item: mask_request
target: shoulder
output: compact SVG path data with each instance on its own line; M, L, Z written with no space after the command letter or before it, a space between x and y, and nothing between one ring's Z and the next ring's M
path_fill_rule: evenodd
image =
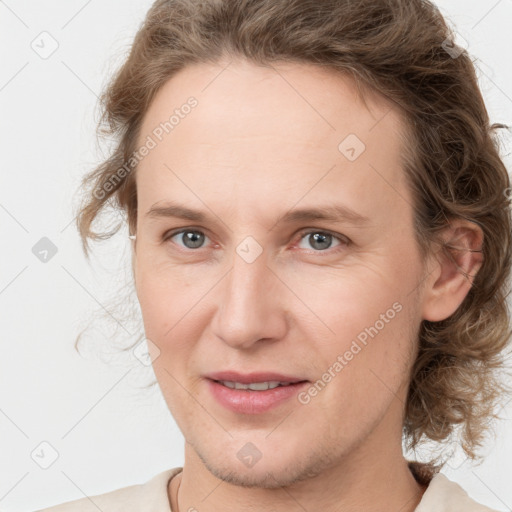
M100 495L90 496L71 501L36 511L34 512L98 512L98 510L105 512L142 512L146 510L153 512L171 512L167 491L167 486L170 479L183 468L179 467L166 470L156 475L144 484L138 484L125 487L108 492Z
M415 512L498 512L495 510L487 507L473 500L459 484L451 480L445 475L441 473L436 473L430 482Z

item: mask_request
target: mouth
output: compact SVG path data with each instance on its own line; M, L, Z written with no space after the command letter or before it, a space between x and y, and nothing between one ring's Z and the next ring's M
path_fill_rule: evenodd
M220 382L225 382L243 384L275 383L280 384L293 384L305 381L305 378L274 372L259 372L241 373L233 371L223 371L219 372L215 372L204 375L206 378Z
M260 391L265 391L270 389L274 389L278 387L290 386L301 382L305 382L307 381L293 382L265 381L263 382L254 382L246 384L240 382L226 381L220 381L217 380L213 381L231 389L243 390Z
M210 374L206 378L210 392L217 402L225 408L240 414L261 414L274 408L297 395L310 382L307 380L274 373L244 374L236 374L232 372L223 372L219 374Z

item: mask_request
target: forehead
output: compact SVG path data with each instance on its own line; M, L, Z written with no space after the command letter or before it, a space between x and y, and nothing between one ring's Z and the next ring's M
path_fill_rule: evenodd
M326 134L336 134L334 142L346 131L358 132L361 139L369 139L370 133L380 124L378 132L385 133L392 127L395 138L402 127L396 104L377 92L365 87L363 102L353 79L349 75L313 64L288 62L263 66L242 60L228 62L191 64L182 69L164 84L157 93L144 117L141 134L150 133L153 128L164 122L192 96L197 99L199 108L194 108L195 115L194 132L198 142L208 136L208 141L221 141L232 133L239 135L251 135L250 130L255 128L261 133L261 120L266 121L266 132L279 131L284 125L290 135L303 133L307 130L313 142L323 139ZM222 124L222 130L212 130L212 121L218 125L227 120L229 124ZM179 131L176 125L169 135L174 138ZM244 127L244 133L237 131L241 122ZM298 123L289 123L295 119Z
M139 137L139 145L152 136L157 144L140 163L137 170L137 186L143 185L141 200L163 200L162 191L171 192L173 186L178 185L178 176L186 176L187 183L193 184L196 195L211 198L221 190L230 192L256 190L265 195L269 202L277 192L287 191L290 201L307 193L308 199L318 198L335 187L347 202L371 209L379 204L383 210L398 207L397 197L407 195L401 168L403 120L395 105L376 93L366 95L364 104L351 77L313 65L287 62L265 67L241 60L216 64L195 64L184 68L162 86L145 115ZM183 108L192 96L197 104L192 108ZM172 126L168 120L174 115Z

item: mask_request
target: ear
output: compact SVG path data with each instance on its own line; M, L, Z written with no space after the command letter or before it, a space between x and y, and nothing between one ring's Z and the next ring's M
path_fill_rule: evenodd
M428 268L433 270L429 276L425 289L422 315L423 319L434 322L446 319L456 311L468 293L483 262L482 246L483 242L483 230L475 223L461 219L450 220L449 226L440 234L446 245L445 249L441 249L430 259Z

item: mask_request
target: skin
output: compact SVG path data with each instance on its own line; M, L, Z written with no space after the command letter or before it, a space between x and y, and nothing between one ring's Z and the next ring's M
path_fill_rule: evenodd
M479 253L457 252L455 261L434 254L423 264L414 237L412 201L400 163L403 121L399 112L383 96L375 95L362 103L350 78L306 64L286 63L262 68L243 60L188 66L162 86L145 115L139 142L192 95L199 103L140 163L136 175L138 207L132 266L147 338L151 339L154 371L165 400L186 441L183 472L172 480L168 490L173 510L187 511L192 507L201 512L255 510L279 512L301 510L414 511L425 489L414 480L401 451L401 431L410 371L417 352L417 333L422 320L440 321L455 312L469 290L472 280L464 277L455 265L475 276L481 264ZM211 396L203 374L215 371L275 371L317 382L364 329L371 326L397 302L403 307L307 405L294 398L265 413L250 416L227 410ZM370 219L364 226L342 221L277 222L281 215L297 207L323 207L339 203ZM177 218L149 218L147 210L171 200L210 214L212 219L199 223ZM479 250L483 238L479 226L458 220L444 231L445 241ZM337 148L348 134L356 134L367 148L351 162ZM236 247L250 235L264 250L251 264L237 254ZM253 443L263 455L251 468L243 465L236 454L247 442ZM188 248L182 234L171 236L168 232L189 227L206 235L200 248ZM316 233L332 232L325 249L303 231L307 228Z

